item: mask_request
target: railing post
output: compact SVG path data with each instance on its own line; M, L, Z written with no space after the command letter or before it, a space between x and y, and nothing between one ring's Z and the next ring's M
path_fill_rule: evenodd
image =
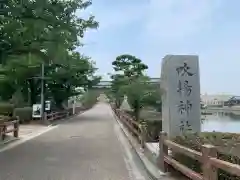
M1 125L0 130L0 134L2 140L3 138L2 139L3 136L3 127Z
M47 112L44 112L44 121L48 120L48 117Z
M215 146L211 145L205 145L207 144L203 145L202 146L202 159L203 157L202 166L203 176L203 180L217 180L218 178L217 168L216 168L212 165L210 161L210 157L218 158L217 157L217 150Z
M146 138L146 133L147 135L146 130L146 124L144 121L141 125L140 123L140 129L141 133L140 140L141 144L141 148L145 148Z
M117 117L121 120L122 117L119 109L116 109L116 113Z
M5 133L7 129L7 127L8 126L4 125L2 131L2 140L5 140L6 136L6 133Z
M164 143L164 142L167 138L167 133L162 131L161 133L160 131L159 142L159 153L157 161L158 166L162 172L167 172L167 165L164 161L164 156L168 156L168 148Z
M17 117L17 122L14 123L14 134L13 132L14 137L18 138L19 136L19 117Z

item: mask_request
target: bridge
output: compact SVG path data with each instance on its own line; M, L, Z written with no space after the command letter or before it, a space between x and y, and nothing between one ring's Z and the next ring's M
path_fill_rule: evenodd
M111 81L101 81L96 85L95 84L94 88L98 88L107 89L111 87ZM155 84L160 84L160 78L150 78L150 83Z
M37 132L33 137L22 136L19 141L6 145L6 147L0 150L0 160L1 164L0 173L0 179L18 180L19 178L29 180L44 180L51 179L56 180L61 179L82 180L98 180L102 179L125 180L141 180L160 179L164 180L183 179L189 178L195 180L217 180L217 173L216 169L222 169L233 175L240 176L240 166L232 163L221 160L217 157L216 147L209 145L203 145L200 152L190 149L168 139L167 134L163 132L160 133L159 141L153 144L158 144L155 149L156 153L151 150L150 145L154 143L146 142L144 126L134 120L127 114L123 111L115 108L104 102L100 102L93 108L78 115L64 121L57 122L49 130L42 133ZM180 153L202 163L202 174L198 173L178 162L173 156L176 153ZM166 174L171 168L183 174Z

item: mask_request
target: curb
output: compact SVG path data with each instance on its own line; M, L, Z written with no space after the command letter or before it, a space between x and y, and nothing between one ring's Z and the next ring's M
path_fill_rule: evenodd
M169 174L161 172L156 165L151 162L151 161L147 159L146 155L144 153L144 149L142 149L135 139L132 137L131 136L129 132L128 134L128 131L119 120L119 119L116 115L112 109L112 111L114 118L120 127L123 133L128 140L130 144L141 161L142 162L145 169L150 177L151 178L154 180L158 180L169 177L167 175Z

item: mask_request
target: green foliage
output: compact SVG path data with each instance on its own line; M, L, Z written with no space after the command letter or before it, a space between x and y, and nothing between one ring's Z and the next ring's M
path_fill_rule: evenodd
M144 75L144 71L149 67L143 63L142 63L141 59L131 55L124 54L117 57L115 61L111 62L116 73L111 76L112 80L111 93L114 98L115 106L119 108L123 100L124 95L128 96L128 101L134 112L134 116L136 120L139 120L140 110L145 106L151 106L155 108L159 111L161 111L161 99L159 87L150 83L150 78Z
M83 56L80 52L76 52L76 48L83 44L79 41L83 38L85 30L99 27L93 16L83 18L76 16L76 10L80 12L91 5L91 1L73 0L69 1L61 0L47 0L37 1L27 0L21 1L7 0L4 8L9 12L0 17L1 24L0 29L0 95L2 99L9 100L17 90L22 92L24 99L32 104L40 101L40 81L38 77L41 75L41 65L44 61L47 79L45 87L45 91L48 99L53 99L59 107L69 97L79 93L74 88L79 87L87 88L94 85L99 81L99 77L93 76L96 70L95 65L88 56Z
M0 115L8 116L12 116L13 114L14 109L14 105L9 103L5 103L4 102L0 103Z
M112 79L111 92L114 98L114 102L117 108L119 108L120 107L122 102L124 98L124 91L122 87L126 85L127 83L127 81L124 75L123 75L116 74L111 76Z
M143 63L142 63L141 59L138 58L134 56L126 54L125 54L117 57L115 61L112 62L113 67L116 72L123 72L124 76L131 77L139 76L143 75L144 70L148 69L148 66Z
M144 106L149 106L154 108L159 112L163 111L162 110L162 105L161 94L159 86L157 86L153 84L149 84L149 89L148 87L149 94L144 99Z
M81 99L81 102L84 108L88 109L93 107L98 101L99 94L98 92L93 90L90 90L85 93L83 95Z
M146 130L147 134L146 141L149 142L158 142L159 138L159 132L163 131L162 130L162 121L157 120L155 121L147 121L149 120L145 121L146 123Z
M148 98L151 94L151 87L149 82L149 78L145 76L141 76L137 77L131 81L130 81L128 85L124 86L123 86L126 96L127 94L129 104L133 110L134 111L134 115L136 120L139 120L139 117L141 109L144 107L144 103L146 102Z
M14 111L14 115L15 117L18 116L20 120L20 123L28 122L32 120L32 107L24 107L22 108L15 108Z
M124 95L127 95L130 106L132 107L134 111L134 115L137 120L139 119L139 115L140 111L143 106L143 103L149 95L149 78L146 76L144 76L144 71L149 67L143 63L140 59L134 56L125 54L117 57L115 61L114 60L112 64L116 74L115 74L111 76L112 80L112 85L111 87L112 93L115 98L115 105L119 108L122 102Z

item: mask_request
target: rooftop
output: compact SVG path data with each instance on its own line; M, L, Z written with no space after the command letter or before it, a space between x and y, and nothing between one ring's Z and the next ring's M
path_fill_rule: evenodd
M215 100L220 101L228 101L230 98L235 97L239 97L240 100L240 97L238 96L229 95L225 94L213 94L209 95L207 94L203 94L205 95L201 95L201 100L204 101L211 101Z

